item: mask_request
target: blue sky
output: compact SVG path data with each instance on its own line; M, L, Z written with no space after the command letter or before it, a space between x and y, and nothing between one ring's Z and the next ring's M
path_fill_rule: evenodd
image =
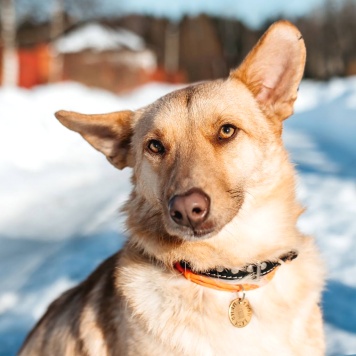
M316 6L324 4L326 0L175 0L171 1L163 0L130 0L121 2L120 7L123 12L136 12L150 14L178 19L185 14L196 15L202 12L212 14L239 18L252 27L258 27L266 18L273 18L279 15L284 15L290 18L296 16L303 15L314 10ZM107 6L113 1L107 0L101 2Z
M262 24L268 18L275 18L281 15L291 19L314 11L315 7L325 4L326 0L89 0L87 6L85 0L63 0L67 9L74 15L83 19L90 14L112 16L119 16L132 13L139 13L153 15L159 17L168 17L174 20L178 20L186 14L194 16L204 12L211 15L216 15L237 18L243 21L248 25L255 28ZM55 0L15 0L19 22L27 16L34 17L40 21L44 21L48 18L53 6ZM343 0L332 0L334 4Z

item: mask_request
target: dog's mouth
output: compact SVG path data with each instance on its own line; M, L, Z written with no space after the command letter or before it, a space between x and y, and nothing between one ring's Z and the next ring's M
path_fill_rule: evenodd
M195 241L193 240L197 239L201 240L203 239L207 239L211 237L215 234L220 231L220 227L210 222L209 222L198 228L184 226L180 226L176 224L173 225L171 221L166 225L167 232L172 235L176 236L183 239Z
M205 229L195 230L190 230L192 236L201 238L202 237L206 237L214 232L216 230L213 228L209 228Z
M214 227L213 228L209 228L196 230L188 228L184 229L178 229L180 230L177 235L184 239L194 241L199 239L200 240L208 239L210 238L220 230Z

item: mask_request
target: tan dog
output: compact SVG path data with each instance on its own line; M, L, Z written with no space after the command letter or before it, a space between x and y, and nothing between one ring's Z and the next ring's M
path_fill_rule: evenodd
M54 301L28 337L21 351L21 355L157 355L324 355L324 347L321 314L318 306L324 275L320 260L312 239L301 234L295 226L302 210L295 197L294 169L282 144L282 121L291 115L305 64L305 46L300 32L288 22L282 21L271 26L242 64L227 79L197 84L171 93L137 112L126 111L102 115L89 115L60 111L55 115L66 127L79 133L94 147L105 154L109 161L119 169L129 166L133 168L133 190L125 208L129 238L123 250L105 261L89 278Z

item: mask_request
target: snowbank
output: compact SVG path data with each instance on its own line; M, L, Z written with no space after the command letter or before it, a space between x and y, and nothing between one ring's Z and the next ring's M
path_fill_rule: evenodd
M108 112L123 109L133 109L146 105L175 87L167 85L150 84L129 95L119 97L100 90L88 89L72 82L36 88L30 91L18 89L0 89L0 279L0 355L10 355L15 353L28 330L54 297L83 278L103 259L122 246L124 239L122 221L117 210L130 192L129 170L117 171L106 162L105 158L94 150L78 135L62 127L53 116L54 111L61 109L80 111L86 113ZM298 194L308 209L299 222L303 231L316 237L328 267L330 280L323 299L329 354L356 353L356 261L353 254L356 249L356 77L345 80L334 80L329 83L304 82L301 87L295 117L286 121L284 139L300 174Z

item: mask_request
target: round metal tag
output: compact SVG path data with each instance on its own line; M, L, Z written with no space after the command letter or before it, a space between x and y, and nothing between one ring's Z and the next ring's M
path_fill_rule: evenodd
M250 321L252 317L252 309L247 299L236 298L238 299L233 300L230 305L229 308L229 318L231 322L235 327L242 328L246 326Z

